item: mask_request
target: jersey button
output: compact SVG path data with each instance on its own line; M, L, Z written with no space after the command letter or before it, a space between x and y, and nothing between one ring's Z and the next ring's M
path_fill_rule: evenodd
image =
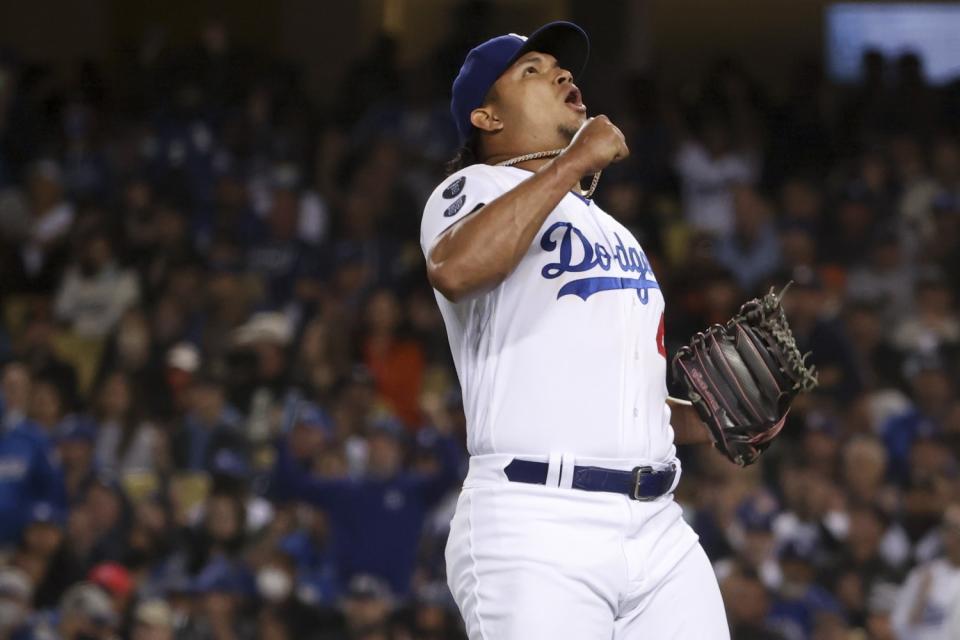
M640 417L639 416L639 412L638 408L635 407L633 410L633 414L634 418Z

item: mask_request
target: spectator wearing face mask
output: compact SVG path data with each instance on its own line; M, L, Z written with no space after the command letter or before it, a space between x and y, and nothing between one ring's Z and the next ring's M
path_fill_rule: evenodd
M294 563L296 570L296 590L298 599L311 606L321 608L331 608L340 596L341 587L338 573L337 560L333 547L331 530L329 519L323 511L305 504L301 504L296 506L296 518L299 526L297 530L281 539L278 544L280 552Z
M332 616L329 609L312 605L304 601L297 589L296 572L297 568L292 557L280 551L273 554L257 572L256 577L257 594L262 604L258 616L258 638L286 638L299 640L314 637L316 630L331 626Z

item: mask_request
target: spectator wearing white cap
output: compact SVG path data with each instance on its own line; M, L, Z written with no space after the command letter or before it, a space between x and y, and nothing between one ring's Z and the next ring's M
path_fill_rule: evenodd
M130 640L174 640L174 617L172 609L164 600L153 599L141 602L137 607L134 614L134 622Z

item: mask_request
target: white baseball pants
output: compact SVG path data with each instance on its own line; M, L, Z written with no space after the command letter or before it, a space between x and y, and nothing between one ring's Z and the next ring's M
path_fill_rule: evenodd
M640 502L623 495L563 488L554 456L549 459L548 486L509 482L503 470L513 456L486 455L471 457L470 469L456 508L446 549L448 583L463 617L470 640L650 640L728 640L730 636L715 574L693 531L681 517L681 509L670 494L650 502ZM563 455L563 466L577 464L629 469L637 463L611 460L576 460Z

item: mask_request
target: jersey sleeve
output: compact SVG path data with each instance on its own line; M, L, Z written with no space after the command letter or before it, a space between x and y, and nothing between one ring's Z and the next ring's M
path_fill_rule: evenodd
M502 190L484 170L484 165L473 165L451 175L432 193L425 206L421 223L420 241L423 254L427 256L435 241L447 228L480 208L502 194Z

